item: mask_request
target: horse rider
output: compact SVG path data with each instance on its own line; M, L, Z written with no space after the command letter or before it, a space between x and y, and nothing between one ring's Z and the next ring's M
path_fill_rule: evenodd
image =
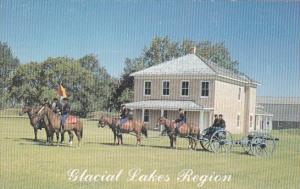
M69 115L70 111L70 106L68 100L70 100L66 97L64 98L63 99L63 105L62 109L61 124L61 128L63 133L64 129L65 122L67 119Z
M179 108L178 112L179 110L179 119L178 119L174 122L176 122L176 131L175 129L176 133L179 133L179 129L181 126L182 125L185 123L186 123L187 119L186 118L186 113L183 109Z
M47 105L50 109L51 106L50 103L48 99L49 98L44 98L42 103L40 104L43 106Z
M120 120L120 124L118 126L119 132L123 124L127 122L128 120L129 111L127 107L124 105L122 105L121 108Z
M60 114L61 112L61 105L59 101L58 102L58 98L53 98L52 106L51 107L53 112L57 114Z

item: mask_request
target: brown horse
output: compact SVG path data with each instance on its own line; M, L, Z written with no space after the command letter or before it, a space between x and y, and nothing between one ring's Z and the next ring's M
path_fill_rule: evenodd
M196 149L197 143L196 139L199 138L200 134L200 130L199 127L193 124L189 124L183 123L180 127L178 131L179 138L180 137L188 138L189 140L189 148ZM163 117L160 117L158 120L159 125L163 125L169 137L170 141L170 147L172 148L176 148L176 122Z
M141 121L135 120L128 120L128 121L124 123L121 127L120 132L123 133L135 133L135 134L137 141L136 145L140 145L141 143L141 134L143 134L146 138L147 136L147 130L145 126ZM99 126L103 127L105 126L105 122L108 126L109 122L109 120L111 120L110 123L111 123L110 125L111 129L113 126L117 134L117 125L121 124L120 123L120 120L117 118L111 118L103 116L102 115L99 121ZM122 145L122 140L121 143ZM103 124L104 126L102 126Z
M36 107L24 106L19 113L20 116L24 114L25 113L27 113L28 117L29 117L30 123L34 130L34 141L37 141L37 133L38 129L37 125L40 124L41 128L45 128L47 139L47 143L51 142L49 132L49 126L47 121L43 119L40 118L37 114L37 112L42 108L38 106ZM60 133L56 132L57 142L59 139L59 134Z
M52 139L53 139L53 133L61 130L61 117L53 112L48 106L43 106L41 110L39 110L38 114L45 117L48 120L50 127L49 131ZM77 119L76 123L68 123L68 121L67 119L64 126L64 130L65 131L61 132L61 143L65 142L64 141L64 132L67 131L69 135L69 143L71 146L73 139L74 134L73 136L72 130L76 134L78 141L78 146L80 146L80 142L82 138L83 132L83 123L79 120Z
M101 116L101 117L98 123L98 127L105 128L103 127L107 126L112 130L114 137L114 145L119 145L120 143L123 144L123 138L121 133L118 133L116 126L118 123L118 118L116 117L109 117ZM116 140L118 140L117 144L116 141Z

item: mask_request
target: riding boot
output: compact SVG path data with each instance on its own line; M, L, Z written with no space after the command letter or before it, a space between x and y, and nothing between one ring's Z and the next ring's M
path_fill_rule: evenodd
M121 135L121 126L119 125L117 125L117 135Z
M177 126L175 129L175 135L178 135L179 133L179 128Z
M61 128L61 133L65 132L64 131L64 125L62 123Z

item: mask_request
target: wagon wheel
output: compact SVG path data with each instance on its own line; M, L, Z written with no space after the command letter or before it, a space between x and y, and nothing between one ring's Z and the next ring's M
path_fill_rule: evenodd
M204 140L200 140L200 144L203 149L209 151L211 151L210 142L208 139L202 139Z
M207 128L203 130L201 134L201 139L199 141L201 146L204 150L211 151L210 140L211 134L207 133L209 132L209 128Z
M215 132L214 132L210 140L210 142L211 150L216 153L227 153L231 151L233 145L233 141L232 136L228 131L224 130L219 130Z
M251 153L256 156L268 156L272 155L274 151L276 146L275 139L269 135L267 134L263 134L265 135L258 135L253 138L251 142Z

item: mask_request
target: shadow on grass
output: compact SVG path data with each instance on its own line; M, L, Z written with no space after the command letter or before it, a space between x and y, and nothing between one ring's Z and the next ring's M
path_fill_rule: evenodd
M85 144L95 144L99 145L112 146L127 146L136 147L136 145L134 144L125 144L127 143L123 144L120 144L120 145L112 143L102 142L85 142Z
M244 155L250 157L255 157L255 156L248 153L248 152L234 151L229 152L233 154Z
M55 142L52 144L47 144L46 141L47 140L39 139L36 141L32 138L5 138L11 140L18 142L20 142L19 145L29 145L33 146L36 145L40 146L55 147L59 146L60 147L73 147L67 144L62 144ZM23 143L25 142L31 142L29 143Z

